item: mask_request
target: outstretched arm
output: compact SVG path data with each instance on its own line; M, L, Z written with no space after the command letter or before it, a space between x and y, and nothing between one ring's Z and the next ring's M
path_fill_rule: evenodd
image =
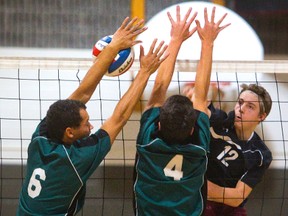
M120 26L114 34L112 40L105 48L100 54L94 63L90 68L77 89L67 98L70 99L79 100L86 104L91 97L103 76L107 71L110 65L117 54L121 50L132 46L141 42L142 41L135 41L135 37L145 31L148 27L141 27L145 20L139 20L135 18L129 21L129 17L126 17Z
M223 203L230 206L235 207L239 206L249 195L252 191L252 188L243 182L239 180L235 188L233 188L221 187L209 181L208 182L208 200L216 202Z
M149 78L151 74L155 72L163 61L167 58L167 55L163 56L164 53L168 46L163 47L164 43L163 41L155 48L157 40L155 39L152 44L148 53L145 57L144 50L142 46L140 48L140 69L136 77L127 91L118 103L111 117L105 121L101 128L105 130L110 136L111 144L113 143L116 137L126 123L130 117L146 86Z
M169 12L167 14L171 24L171 31L170 33L171 37L167 51L169 53L169 57L167 59L159 68L154 85L151 95L146 106L146 110L152 107L157 107L161 106L164 102L166 97L166 93L168 88L171 81L174 70L176 59L181 46L184 41L193 35L197 28L193 28L190 32L189 29L197 14L196 12L189 20L190 13L191 15L192 8L189 8L183 19L181 21L180 12L180 8L178 5L176 8L176 20L174 20Z
M211 21L208 20L207 8L204 9L204 17L205 23L203 28L201 28L199 20L195 20L197 27L197 31L201 41L201 51L200 60L198 64L195 81L195 86L192 98L194 108L210 115L207 106L207 96L209 88L211 74L212 66L212 58L214 41L217 37L219 33L228 26L230 25L230 23L220 27L220 25L224 19L227 15L227 13L222 16L219 21L215 23L214 21L216 8L213 6L211 18Z

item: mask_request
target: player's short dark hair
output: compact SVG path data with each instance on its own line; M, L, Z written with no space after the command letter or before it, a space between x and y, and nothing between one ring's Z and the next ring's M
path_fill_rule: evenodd
M192 102L187 97L180 95L173 95L168 98L160 109L160 135L163 140L169 144L174 144L172 143L180 144L184 144L187 140L191 134L192 128L194 127L196 119L196 111L194 110Z
M62 141L64 133L67 127L79 127L82 120L80 113L80 109L86 109L86 105L83 103L79 101L66 99L67 100L59 100L52 104L47 111L46 120L48 135L52 140Z
M272 100L270 95L265 88L256 84L252 84L246 85L248 84L242 84L241 87L242 89L239 95L241 95L241 93L247 90L251 91L258 95L259 99L260 107L260 114L262 114L266 113L267 117L268 116L271 110L272 106Z

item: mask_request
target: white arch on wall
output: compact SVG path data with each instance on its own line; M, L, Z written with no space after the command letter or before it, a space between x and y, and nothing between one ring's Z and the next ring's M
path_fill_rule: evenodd
M145 32L138 36L138 39L143 41L142 45L143 45L146 52L154 38L158 38L158 40L163 40L167 43L169 43L170 37L170 22L167 16L167 12L169 11L174 19L176 15L176 5L180 5L182 18L189 7L192 7L192 14L196 11L198 12L197 18L203 26L204 22L204 7L207 7L209 16L211 15L212 7L216 5L216 15L215 20L219 19L224 13L228 13L228 15L223 22L223 24L230 23L232 24L219 35L215 42L213 58L215 60L264 60L264 49L261 41L254 30L243 18L233 11L225 7L208 2L192 1L190 2L185 2L170 6L161 11L149 20L145 25L149 27ZM184 42L178 55L179 60L187 59L192 60L198 60L200 56L200 40L196 32L191 38ZM136 44L135 49L135 57L139 59L139 48ZM195 27L195 23L191 25Z

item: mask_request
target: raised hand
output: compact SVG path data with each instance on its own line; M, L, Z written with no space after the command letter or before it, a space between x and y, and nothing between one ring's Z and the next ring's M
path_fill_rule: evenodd
M214 18L215 20L215 15L216 7L213 7L211 17L211 21L208 20L208 17L207 8L204 9L204 17L205 23L203 28L201 28L199 20L195 20L197 28L197 31L199 36L202 41L205 41L213 43L216 38L220 32L228 26L231 24L229 23L220 27L221 24L227 15L227 13L226 13L215 23Z
M154 39L147 54L148 55L144 55L144 50L143 46L140 46L140 70L143 69L149 73L151 74L155 72L163 61L167 58L169 54L165 54L163 57L163 55L167 48L167 45L164 45L164 41L161 41L157 47L155 48L157 41L157 39Z
M137 36L147 30L147 27L143 27L144 21L143 19L139 20L138 18L133 18L131 21L129 17L126 17L119 28L117 30L113 35L112 42L109 44L117 46L119 50L131 47L142 42L139 40L135 40L136 36Z
M191 30L189 30L192 23L195 19L197 15L197 13L196 11L190 19L188 19L191 13L192 9L191 6L188 10L185 15L183 19L181 20L180 12L180 8L179 4L176 8L176 20L173 19L170 12L167 12L167 15L169 19L171 24L171 28L170 35L172 39L181 39L183 43L183 41L184 41L193 35L196 30L196 27L195 27Z

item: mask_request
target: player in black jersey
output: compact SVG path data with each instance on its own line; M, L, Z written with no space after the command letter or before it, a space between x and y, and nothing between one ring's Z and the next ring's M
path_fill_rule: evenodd
M215 108L212 102L209 107L211 112L210 123L211 125L210 130L211 136L209 160L207 169L208 187L208 200L205 213L206 216L218 216L227 215L231 216L235 215L239 216L243 216L247 215L246 210L244 207L248 197L254 188L262 179L272 160L272 154L268 148L255 131L258 124L263 121L269 115L272 105L272 101L268 92L261 86L254 84L247 85L243 83L242 89L238 97L238 100L233 111L227 113L222 110ZM186 95L190 91L186 89Z
M246 210L244 206L250 193L257 184L261 181L264 174L272 160L272 154L268 148L255 131L256 127L260 122L264 121L270 112L272 105L272 101L270 95L263 87L256 84L243 85L236 104L234 110L227 114L219 109L215 109L211 103L210 107L211 113L210 122L211 126L210 130L211 134L210 152L207 172L208 184L208 201L205 215L209 216L214 215L247 215Z

